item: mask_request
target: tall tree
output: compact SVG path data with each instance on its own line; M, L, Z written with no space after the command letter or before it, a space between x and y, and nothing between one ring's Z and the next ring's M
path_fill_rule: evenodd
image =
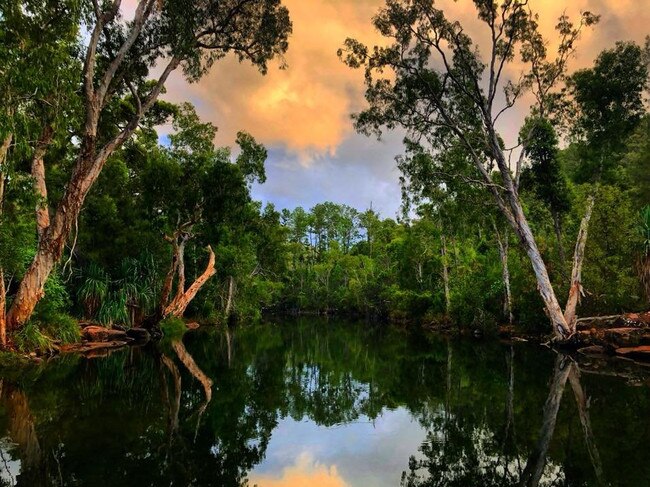
M577 71L568 78L567 86L570 99L568 121L571 134L578 142L580 156L574 177L578 181L602 181L606 183L614 182L620 177L617 165L622 151L629 136L639 124L646 111L643 96L648 86L648 70L645 52L642 47L632 42L618 42L614 48L605 50L598 55L593 67Z
M78 102L82 108L79 120L67 128L73 136L67 140L74 162L66 187L47 224L42 224L36 255L22 279L8 315L8 323L13 329L22 326L30 317L36 304L43 295L45 282L63 253L65 244L78 217L86 197L110 156L130 138L155 104L172 72L180 67L188 81L197 81L218 60L232 52L241 61L249 61L265 74L268 61L286 52L291 26L288 12L279 0L235 0L196 2L191 1L139 0L133 18L127 21L121 14L122 0L104 1L94 0L82 3L82 16L78 25L78 41L84 44L83 65L80 69L81 88L78 92ZM118 116L114 116L118 99L126 101ZM149 82L148 77L154 66L159 74L157 79ZM46 151L50 148L46 142L41 149Z
M459 22L449 20L443 11L435 7L433 0L388 0L374 19L374 25L389 42L388 46L371 49L354 39L348 39L339 54L348 65L354 68L364 67L366 76L366 98L370 107L356 116L356 127L360 132L381 134L381 129L405 128L408 140L429 152L444 151L451 141L461 143L471 158L476 178L490 192L501 212L519 238L528 256L537 280L537 285L555 334L559 338L567 338L575 331L575 323L567 321L557 298L542 256L525 214L519 192L519 170L514 175L497 124L504 112L513 107L527 87L531 87L538 100L538 112L546 112L552 108L556 97L554 89L565 73L567 60L572 53L583 26L595 23L598 17L586 12L577 26L563 15L557 26L560 42L557 56L549 61L545 42L538 30L536 16L531 13L526 1L508 0L501 3L481 0L474 1L478 16L488 33L487 60L482 58L476 45ZM506 66L515 59L517 47L521 48L521 59L529 65L529 73L516 82L505 79ZM498 105L502 92L506 102Z

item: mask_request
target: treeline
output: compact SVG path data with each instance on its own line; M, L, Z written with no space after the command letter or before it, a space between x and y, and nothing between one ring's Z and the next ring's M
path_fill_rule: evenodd
M214 145L216 127L199 119L192 105L160 101L168 75L179 68L189 81L196 81L229 52L265 71L268 61L285 53L292 24L279 0L249 2L205 2L179 10L177 2L140 1L132 23L119 15L119 4L8 2L0 12L1 95L5 101L0 118L0 342L23 349L46 348L55 340L78 340L77 318L124 326L158 323L163 318L187 315L209 322L258 320L263 313L343 313L393 321L483 327L510 322L544 329L550 319L557 337L563 339L575 331L577 310L584 315L646 309L650 290L650 117L647 110L649 44L619 43L601 53L590 68L568 74L565 67L583 28L593 26L599 18L586 12L576 25L563 16L559 25L561 45L553 61L523 2L507 2L498 16L493 3L478 6L482 21L512 40L494 39L489 71L470 40L429 3L390 2L375 19L376 27L394 43L376 51L349 39L339 54L351 68L365 67L367 109L354 116L357 130L369 134L400 126L406 130L405 154L398 158L405 207L401 218L382 218L375 212L326 202L309 209L281 210L252 201L251 186L265 181L266 149L243 131L236 136L237 151ZM497 129L499 116L528 91L536 101L520 130L518 146L507 147ZM530 69L517 84L502 79L503 67L513 60L517 44ZM432 31L444 36L455 56L440 72L422 60L446 55ZM506 105L497 110L498 87L505 89ZM430 37L410 38L412 23ZM157 78L149 79L153 66L167 66ZM569 296L562 308L558 296Z

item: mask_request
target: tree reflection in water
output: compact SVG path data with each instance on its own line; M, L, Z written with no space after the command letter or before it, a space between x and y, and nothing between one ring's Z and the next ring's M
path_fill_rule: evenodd
M244 486L251 471L265 463L275 436L296 434L284 427L290 421L340 429L367 424L368 444L375 439L372 425L392 416L395 409L409 414L426 433L426 441L402 461L406 471L379 472L389 485L420 486L613 485L643 485L650 475L644 447L649 432L645 417L650 403L647 387L630 387L617 378L581 377L579 366L571 360L536 347L503 345L495 342L452 341L385 328L370 330L368 326L317 321L280 326L247 327L231 330L208 329L186 334L184 340L155 348L125 350L97 360L63 357L14 377L5 374L1 391L0 426L10 441L0 443L2 478L7 485L105 485L138 486L159 485ZM337 475L353 486L351 469L365 467L353 459L337 468ZM293 465L298 463L302 436L290 437L294 450L279 455ZM371 444L373 451L393 452L395 444ZM562 399L569 382L575 401ZM337 458L338 445L329 445L328 458ZM356 452L347 447L346 456Z
M490 442L491 432L476 429L470 433L462 430L462 420L454 416L449 405L442 416L443 424L433 422L433 431L428 434L428 440L420 449L425 458L417 460L412 456L409 466L410 472L402 476L402 485L410 487L466 486L470 485L535 487L541 485L563 485L566 480L560 466L548 461L549 448L554 435L557 419L567 380L571 383L586 443L597 483L604 486L602 467L592 430L588 407L589 402L580 380L579 366L568 356L558 354L555 360L554 371L550 381L548 395L544 404L542 424L537 442L525 462L521 455L516 453L514 429L514 348L510 346L508 361L508 393L506 403L506 416L503 439L500 449L502 454L492 452L494 445ZM448 378L451 374L451 348L448 357ZM442 438L434 432L441 428L445 433ZM460 438L467 439L463 447L457 448L463 441L454 441ZM514 458L507 454L515 451ZM422 475L423 468L428 475Z

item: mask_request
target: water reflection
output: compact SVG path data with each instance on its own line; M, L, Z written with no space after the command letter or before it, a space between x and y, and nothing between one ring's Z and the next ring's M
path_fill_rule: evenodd
M649 387L633 387L621 378L581 374L582 364L540 348L485 342L456 342L387 329L369 330L368 326L312 322L226 330L211 329L192 332L179 341L147 349L130 349L92 360L67 356L18 376L3 376L0 395L0 428L6 436L0 444L0 485L118 485L122 486L187 485L238 485L386 486L647 485L650 475L647 448Z

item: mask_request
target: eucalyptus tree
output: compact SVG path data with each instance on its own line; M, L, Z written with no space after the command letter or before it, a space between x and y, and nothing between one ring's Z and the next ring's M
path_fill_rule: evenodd
M223 239L220 234L224 226L241 227L245 219L255 213L247 210L251 203L250 184L256 181L263 182L265 178L264 163L267 156L267 150L248 133L240 132L236 138L241 152L233 159L230 148L214 148L216 129L212 124L201 122L194 109L188 102L175 108L173 119L174 132L169 136L169 148L158 148L159 157L151 157L141 176L141 187L138 192L151 219L155 221L164 238L172 247L172 261L163 283L160 299L159 317L173 316L180 317L204 284L216 273L215 263L216 257L211 245ZM192 284L186 287L185 251L188 242L196 240L206 246L208 253L208 262L205 269ZM175 280L176 292L171 296Z
M500 3L482 0L474 0L478 17L487 35L487 59L481 56L478 46L459 22L453 21L431 0L388 0L373 20L376 29L388 40L388 45L371 48L353 39L348 39L338 54L351 68L365 68L367 109L354 116L356 127L362 133L380 135L383 129L405 128L409 145L430 153L442 152L452 143L460 143L470 156L473 172L471 179L478 182L488 190L502 214L517 235L528 256L537 280L537 285L556 337L567 338L575 331L573 301L568 305L566 317L559 303L545 264L526 216L519 192L519 177L527 143L523 141L523 155L516 160L514 175L508 151L499 132L498 123L503 114L513 107L528 88L537 99L536 112L544 115L554 110L558 100L557 85L565 75L567 61L572 54L583 27L596 23L599 17L585 12L577 25L562 15L557 25L559 44L557 56L550 60L546 43L538 29L537 17L530 11L527 1L505 0ZM517 80L507 80L507 73L518 54L530 69Z
M43 170L44 147L54 141L54 127L76 110L72 102L73 90L69 88L78 67L78 61L75 57L79 6L76 0L49 1L31 0L22 1L8 0L0 5L0 98L4 101L0 110L0 233L3 238L0 260L0 342L5 346L6 336L6 296L5 281L10 282L24 272L24 261L29 259L28 251L33 245L29 220L35 208L39 219L44 218L43 201L32 197L32 185L39 192L39 177ZM19 170L31 160L31 175Z
M8 324L17 329L28 320L43 294L46 280L62 256L66 242L79 215L85 199L109 157L131 137L156 103L170 75L179 68L188 82L197 81L219 60L231 53L241 61L249 61L264 74L271 59L282 56L288 47L288 37L292 28L287 9L277 0L213 0L202 2L175 0L138 0L132 20L122 16L122 0L81 2L77 26L77 41L83 52L80 58L74 101L80 107L79 114L64 128L68 135L66 142L73 163L65 188L52 213L46 206L47 218L39 218L39 237L36 255L23 277L8 314ZM46 183L44 173L38 185L44 198ZM49 143L38 147L47 153L52 147ZM149 80L155 72L157 78Z

